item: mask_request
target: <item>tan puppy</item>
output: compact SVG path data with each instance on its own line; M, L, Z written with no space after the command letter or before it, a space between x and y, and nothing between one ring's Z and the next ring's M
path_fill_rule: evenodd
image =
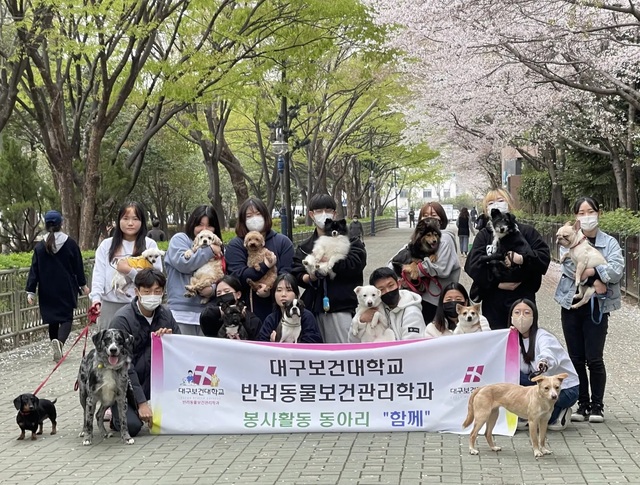
M455 306L458 316L458 324L452 334L459 334L480 332L485 330L482 326L480 321L481 311L481 304L476 304L469 306L459 304Z
M266 297L270 295L270 292L277 276L277 268L275 264L277 258L274 253L265 247L265 240L262 234L257 231L249 231L244 238L244 245L247 250L248 255L247 262L247 266L259 271L261 263L269 261L273 265L257 282L247 278L247 283L256 293L259 297Z
M186 291L184 296L188 298L196 296L202 290L215 284L225 275L222 266L222 258L212 258L204 265L194 272L190 280L190 284L185 286ZM194 252L202 248L212 245L212 244L222 246L222 241L212 231L206 230L202 230L196 237L191 250L184 251L184 259L190 259ZM201 303L207 303L209 298L202 297Z
M471 394L468 405L468 414L462 426L466 428L475 420L473 428L469 438L469 454L476 455L480 452L475 448L478 432L486 422L485 436L492 451L500 451L502 447L496 446L493 440L492 432L499 415L499 408L503 407L522 418L528 419L530 436L535 458L552 453L545 445L548 422L560 393L560 388L563 380L569 376L565 373L552 376L537 376L531 379L537 386L522 386L510 383L492 384L475 389Z
M558 230L556 236L558 244L570 250L562 256L560 263L570 256L575 266L575 286L580 288L578 292L573 299L578 301L571 306L572 310L587 303L595 291L593 286L580 285L580 277L585 270L589 268L594 268L599 265L607 264L606 260L598 250L589 244L588 239L584 235L580 228L580 221L578 220L573 224L568 222Z

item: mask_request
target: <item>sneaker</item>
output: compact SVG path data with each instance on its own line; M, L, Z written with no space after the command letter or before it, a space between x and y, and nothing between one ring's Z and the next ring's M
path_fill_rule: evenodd
M589 417L589 422L592 423L603 423L604 421L603 410L603 405L592 404L592 408Z
M108 408L105 413L103 421L104 420L105 422L110 421L108 422L112 421L112 412L110 408Z
M527 430L528 428L528 419L518 418L517 425L517 430Z
M590 405L579 404L578 408L571 416L571 422L583 422L589 419L590 409Z
M571 408L565 408L560 411L557 419L552 423L548 424L548 430L555 431L561 431L567 428L570 420L569 413L571 412Z
M60 361L62 358L62 346L59 340L55 339L51 339L51 346L53 353L53 359L56 363Z

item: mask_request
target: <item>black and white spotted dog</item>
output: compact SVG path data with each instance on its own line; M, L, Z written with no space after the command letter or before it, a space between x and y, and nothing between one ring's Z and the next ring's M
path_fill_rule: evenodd
M112 433L106 430L104 424L104 416L107 409L116 403L120 422L120 431L122 440L127 444L133 444L134 440L129 433L126 417L127 403L127 396L130 386L128 375L128 368L132 361L133 345L134 337L121 330L115 329L108 329L97 332L92 338L95 348L88 353L82 360L79 371L78 380L80 401L84 411L83 431L79 435L84 436L83 445L91 445L93 438L93 417L98 401L100 406L95 414L98 428L104 438L112 437Z

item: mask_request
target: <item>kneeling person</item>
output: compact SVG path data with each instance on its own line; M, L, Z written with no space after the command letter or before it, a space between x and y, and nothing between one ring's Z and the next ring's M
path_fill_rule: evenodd
M422 315L421 296L408 290L400 289L397 275L393 270L387 267L382 267L373 271L369 279L369 283L381 291L382 304L389 323L389 328L393 331L396 340L422 339L425 329L425 323ZM360 319L360 323L372 322L371 321L376 310L372 309L363 313ZM362 337L362 330L356 337L350 332L349 336L350 342L360 342Z
M109 324L109 328L119 329L126 332L134 337L133 359L128 372L136 403L128 402L127 421L129 432L132 437L136 436L140 431L144 422L151 426L152 420L152 411L148 401L150 397L151 373L151 339L152 333L159 336L165 334L179 334L180 330L170 311L161 304L166 284L166 278L163 273L155 269L145 269L137 273L134 281L135 289L135 297L132 302L119 310ZM113 405L112 410L112 427L119 431L119 419L117 409Z

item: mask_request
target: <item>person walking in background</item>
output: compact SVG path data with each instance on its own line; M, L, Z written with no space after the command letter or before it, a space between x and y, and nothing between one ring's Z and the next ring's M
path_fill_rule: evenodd
M349 226L349 239L357 238L362 241L364 236L364 231L362 223L359 220L359 214L353 214L352 221Z
M562 265L562 273L555 295L555 301L561 305L561 321L568 352L579 378L579 388L578 407L571 417L572 421L582 421L587 420L592 423L604 423L604 394L607 376L603 356L608 327L608 320L610 312L621 308L620 281L624 273L625 263L621 248L616 239L598 228L601 213L598 202L590 197L582 197L574 203L573 211L580 223L581 230L588 240L606 259L607 263L596 267L587 269L579 276L582 282L595 288L595 293L592 297L591 302L575 309L570 309L576 292L575 283L575 266L571 258L565 259ZM566 253L567 249L561 248L560 253L561 257Z
M219 258L223 257L223 247L214 244L199 249L189 258L185 258L185 251L191 251L195 238L201 231L206 230L213 231L221 240L221 234L218 216L214 208L208 205L200 205L193 210L186 223L184 232L177 233L171 238L165 260L167 276L167 291L168 305L183 335L204 336L200 326L200 315L205 306L198 297L189 298L184 296L185 292L185 285L189 284L192 274L214 257ZM201 291L200 296L205 297L210 297L215 294L215 284Z
M415 227L415 212L413 208L411 208L408 214L410 227Z
M92 302L92 308L100 314L98 323L100 329L108 329L109 322L120 308L130 303L135 296L133 284L138 269L132 268L125 259L130 256L140 256L145 249L157 248L157 244L153 239L146 237L147 231L146 216L143 207L138 202L129 202L120 207L112 236L104 240L96 250L90 297ZM116 271L124 275L130 284L124 294L115 291L112 287L113 277ZM155 268L162 272L162 262L159 257L154 264Z
M247 279L257 282L275 265L279 274L291 272L293 261L294 248L292 243L285 235L275 232L272 228L272 218L264 202L256 198L249 198L240 206L235 230L236 236L230 241L226 250L228 273L238 278L242 286L242 300L248 305L250 310L263 321L272 313L273 303L270 292L261 294L252 290L248 284ZM248 252L244 245L245 237L251 231L256 231L261 233L265 241L265 247L276 256L276 261L270 261L266 258L260 265L260 270L247 266Z
M470 228L471 226L468 209L464 206L460 211L459 216L456 222L456 225L458 229L458 233L460 248L460 252L463 257L468 256L469 244Z
M63 357L62 349L71 331L73 319L73 312L77 305L77 301L79 294L89 295L81 252L76 242L61 230L63 219L60 212L52 210L45 214L45 228L48 234L46 238L35 246L31 264L26 283L27 300L30 305L34 304L37 290L39 308L43 322L48 325L48 329L54 361L58 362Z
M160 228L160 221L156 219L152 219L152 230L149 231L148 236L156 242L165 241L167 240L165 233Z

